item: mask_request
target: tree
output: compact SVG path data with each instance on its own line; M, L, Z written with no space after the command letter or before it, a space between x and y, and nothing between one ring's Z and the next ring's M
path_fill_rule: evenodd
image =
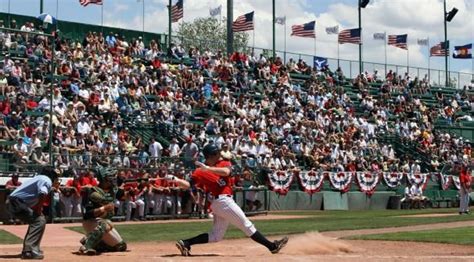
M177 33L179 40L187 50L191 45L198 48L202 51L208 48L212 51L215 51L219 49L225 52L226 48L227 30L226 23L220 23L218 19L211 17L205 18L198 18L191 22L184 22L180 24ZM249 35L245 32L234 33L234 50L239 51L247 51Z

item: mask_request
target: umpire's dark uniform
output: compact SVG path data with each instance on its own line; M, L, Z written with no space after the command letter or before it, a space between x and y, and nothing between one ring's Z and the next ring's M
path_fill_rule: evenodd
M23 244L22 257L24 259L42 259L43 255L40 249L40 243L45 230L46 220L41 211L41 208L33 208L38 205L42 205L41 200L45 199L49 194L51 190L53 182L57 179L55 171L51 170L43 170L41 173L45 175L38 175L28 180L12 192L8 198L7 207L8 209L13 215L29 225Z

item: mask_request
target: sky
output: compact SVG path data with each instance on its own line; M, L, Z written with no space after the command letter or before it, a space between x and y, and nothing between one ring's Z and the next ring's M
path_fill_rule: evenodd
M430 68L444 69L444 58L438 57L428 58L428 46L417 46L417 38L429 38L431 46L444 40L443 13L443 0L371 0L368 6L362 10L363 43L363 60L380 64L375 65L367 64L367 70L383 69L386 48L388 64L406 66L407 62L412 67ZM307 59L315 54L323 57L338 58L337 35L326 35L325 28L337 25L342 29L356 28L358 24L357 0L276 0L276 16L287 16L286 35L286 51L307 54ZM115 26L129 29L142 30L143 1L145 2L145 31L160 33L168 31L167 7L168 0L104 0L104 25ZM271 0L234 0L234 18L248 12L255 11L255 35L250 31L250 44L267 49L272 47L272 15ZM452 22L448 23L448 38L451 42L451 46L468 44L474 42L474 0L447 0L447 11L455 7L459 10ZM79 0L44 0L44 11L62 20L95 24L101 24L101 6L80 7ZM184 0L184 21L189 22L196 18L209 16L209 8L223 5L223 16L225 16L226 0ZM7 13L9 4L11 13L26 15L39 15L39 0L0 0L0 10ZM383 41L373 39L373 33L384 32L388 34L408 34L409 51L390 46L385 46ZM316 19L316 40L305 38L291 37L291 25L305 23ZM450 70L469 73L473 72L473 59L454 59L450 58ZM358 60L358 46L349 44L339 45L339 59ZM284 50L285 27L277 25L276 50ZM357 68L356 63L352 63L353 69ZM466 75L460 78L471 78ZM349 65L348 61L343 63Z

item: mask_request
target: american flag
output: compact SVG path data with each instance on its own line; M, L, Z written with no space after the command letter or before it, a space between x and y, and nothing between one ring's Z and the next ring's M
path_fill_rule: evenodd
M392 45L399 48L403 49L408 50L407 43L407 34L403 34L405 35L389 35L388 38L388 45Z
M103 0L79 0L80 4L85 7L86 6L90 4L102 5L103 4Z
M427 38L423 39L417 39L417 44L420 45L428 46L429 44L429 39Z
M356 44L360 44L361 42L361 30L360 28L356 28L354 29L349 29L343 30L339 33L338 38L339 45L340 44L349 43Z
M292 27L292 31L291 36L295 36L311 38L316 38L315 31L315 21L313 21L300 25L293 25Z
M179 20L183 18L183 0L178 0L178 2L174 5L172 6L171 11L171 17L172 23L178 22Z
M440 43L430 48L430 56L449 56L449 50L446 50L445 42L440 42Z
M212 8L208 11L210 12L210 16L214 17L215 16L221 15L222 7L222 5L221 5L217 7L212 9Z
M285 25L286 23L286 16L281 16L283 17L277 17L275 18L275 22L276 24Z
M254 13L253 11L251 12L240 16L234 21L232 26L233 32L240 32L254 30Z
M386 35L385 32L383 33L374 33L373 35L373 39L376 40L384 40L386 39Z
M337 24L336 26L330 27L326 27L325 31L326 31L327 34L338 34L339 32L339 27Z

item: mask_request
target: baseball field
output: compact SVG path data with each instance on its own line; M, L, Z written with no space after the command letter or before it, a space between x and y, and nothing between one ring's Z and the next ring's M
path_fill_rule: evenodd
M426 210L389 211L307 211L275 212L251 218L259 230L274 239L282 235L290 235L290 242L280 254L272 255L233 227L229 228L225 240L221 242L193 247L192 252L193 256L185 258L180 256L174 245L174 240L190 237L208 230L211 226L212 220L181 220L116 223L116 228L129 244L129 251L124 253L107 253L100 256L101 261L148 261L152 260L165 261L186 261L190 260L199 261L284 261L426 261L472 261L474 257L474 221L471 215L458 215L455 209L430 209ZM90 261L92 257L83 257L75 254L82 231L80 224L53 224L48 226L42 243L47 261ZM19 260L19 253L21 249L21 238L26 230L26 226L0 226L0 260Z

